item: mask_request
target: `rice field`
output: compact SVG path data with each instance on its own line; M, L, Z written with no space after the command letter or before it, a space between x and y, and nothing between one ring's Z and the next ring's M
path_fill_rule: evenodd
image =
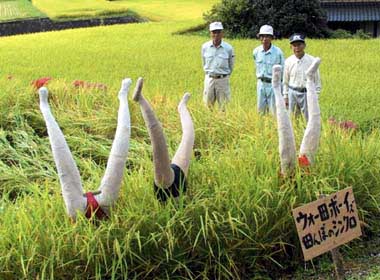
M46 13L51 18L60 20L69 18L88 17L122 14L131 11L137 13L141 16L153 21L172 20L187 20L201 18L203 11L210 9L212 4L218 2L215 0L209 0L205 1L197 0L193 1L183 0L122 0L115 1L98 0L33 0L33 4L42 11Z
M20 19L29 18L42 17L45 15L32 5L30 1L26 0L1 0L0 3L0 22L3 21Z
M207 37L172 34L199 22L199 18L185 22L146 23L82 29L0 38L0 208L0 279L121 279L157 278L162 279L243 279L262 275L273 276L297 262L302 266L302 255L291 214L292 208L316 199L319 193L330 193L349 186L353 187L362 220L370 225L378 220L380 215L380 135L377 105L380 100L378 85L380 55L378 51L379 40L308 40L307 52L322 57L321 73L323 88L320 98L323 120L321 144L314 167L308 175L298 169L295 182L278 179L279 163L276 123L270 116L260 117L256 110L256 88L251 50L260 43L253 40L226 40L234 46L236 54L236 67L232 76L232 100L225 113L209 111L202 103L203 72L201 68L200 47ZM180 142L180 125L176 107L184 91L193 93L189 104L196 130L195 156L190 167L188 194L177 204L159 205L153 194L153 170L149 137L137 105L131 101L132 134L130 151L120 197L110 219L96 226L82 217L73 225L66 216L58 180L43 120L38 108L38 95L29 83L39 77L53 77L49 85L53 112L65 135L80 170L85 190L97 189L103 174L116 126L117 94L121 79L130 77L135 81L140 75L145 78L145 93L163 124L171 156ZM354 132L341 130L327 123L329 117L357 122L359 129ZM76 89L72 83L75 79L107 85L107 89ZM295 121L296 142L300 145L305 125L302 121ZM289 56L290 50L286 39L275 42Z
M42 17L46 15L53 20L63 20L78 19L98 17L104 17L119 16L133 13L151 21L179 21L201 19L203 12L208 10L218 0L210 0L204 1L198 0L194 1L180 0L155 0L151 1L145 0L120 0L116 1L98 0L0 0L0 21L16 20L22 18Z

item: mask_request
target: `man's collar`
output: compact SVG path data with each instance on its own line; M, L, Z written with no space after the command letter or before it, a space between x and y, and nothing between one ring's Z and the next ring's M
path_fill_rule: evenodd
M298 60L296 61L300 61L304 60L305 56L306 58L306 53L304 53L304 55L300 58L299 59L296 55L295 58Z
M218 48L221 47L225 48L225 44L223 40L222 39L220 46L219 44ZM213 43L213 41L212 39L209 43L209 46L214 47L215 47Z
M263 45L261 45L261 51L267 53L271 53L273 48L273 44L272 43L270 47L266 52L264 49Z

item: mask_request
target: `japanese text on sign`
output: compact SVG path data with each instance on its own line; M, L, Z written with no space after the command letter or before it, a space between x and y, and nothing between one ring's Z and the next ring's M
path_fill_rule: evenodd
M352 188L347 188L329 196L325 197L301 207L292 210L295 221L305 260L309 260L315 257L350 241L355 238L361 236L361 230L355 200L353 194Z

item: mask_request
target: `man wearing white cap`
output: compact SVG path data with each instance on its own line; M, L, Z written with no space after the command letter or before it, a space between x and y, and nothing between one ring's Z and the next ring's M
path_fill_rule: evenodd
M276 107L275 98L271 82L272 82L272 69L275 64L283 66L285 60L282 50L272 44L272 41L274 37L273 27L269 25L263 25L260 29L258 36L262 44L258 47L254 49L253 54L253 58L255 62L256 66L257 88L257 105L259 113L265 113L269 110L272 114L275 114Z
M220 109L224 110L225 103L230 100L230 84L229 79L233 70L234 62L234 51L231 45L222 40L223 36L223 26L221 22L212 22L209 27L211 38L212 40L203 44L201 51L203 64L203 68L205 72L204 91L204 95L203 99L207 106L212 107L217 100Z

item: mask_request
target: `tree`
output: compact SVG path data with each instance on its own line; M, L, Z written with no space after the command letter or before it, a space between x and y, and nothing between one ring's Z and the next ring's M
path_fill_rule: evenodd
M319 0L230 0L223 0L214 6L209 13L203 15L207 22L218 21L222 21L225 26L227 32L230 36L237 37L248 37L252 38L256 36L261 25L268 24L273 26L277 37L288 37L295 32L303 33L309 37L328 37L329 33L327 26L326 16L320 4Z

